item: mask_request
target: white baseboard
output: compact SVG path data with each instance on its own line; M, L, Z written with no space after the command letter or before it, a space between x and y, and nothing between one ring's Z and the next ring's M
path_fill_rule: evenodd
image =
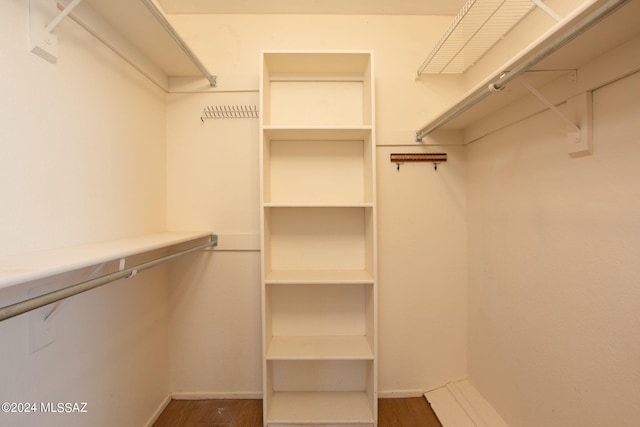
M451 383L445 386L424 394L440 421L443 427L509 427L506 423L490 404L486 400L467 379Z
M262 399L262 393L258 392L179 392L177 393L173 393L171 397L176 400L198 400L221 399Z
M378 398L404 398L419 397L424 394L423 390L390 390L386 391L378 391Z
M144 427L152 427L154 423L155 423L162 413L166 408L171 401L173 396L169 395L161 402L161 403L158 408L157 408L149 419L144 425Z

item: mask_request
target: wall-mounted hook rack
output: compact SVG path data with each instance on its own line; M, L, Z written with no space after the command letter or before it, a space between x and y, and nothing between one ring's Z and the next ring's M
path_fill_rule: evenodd
M396 163L398 172L400 169L400 165L406 162L431 162L434 166L434 170L438 170L438 165L442 162L447 162L447 153L391 153L390 156L390 162Z
M246 118L259 118L258 106L248 106L244 105L236 106L231 106L227 105L225 106L206 106L203 110L200 118L202 123L207 119L223 119Z

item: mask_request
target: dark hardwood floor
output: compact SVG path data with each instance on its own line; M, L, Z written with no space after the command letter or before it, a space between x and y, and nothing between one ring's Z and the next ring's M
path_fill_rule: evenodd
M262 401L245 399L225 399L223 400L172 400L152 427L262 427ZM442 427L428 403L422 396L413 398L379 399L378 403L379 409L378 414L379 418L378 427Z
M378 427L441 427L441 425L427 400L423 397L417 397L413 398L378 399Z

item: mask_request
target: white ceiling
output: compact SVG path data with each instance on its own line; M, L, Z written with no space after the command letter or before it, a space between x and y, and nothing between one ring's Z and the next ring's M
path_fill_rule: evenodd
M426 15L455 15L467 0L158 0L167 13L172 14L355 14Z

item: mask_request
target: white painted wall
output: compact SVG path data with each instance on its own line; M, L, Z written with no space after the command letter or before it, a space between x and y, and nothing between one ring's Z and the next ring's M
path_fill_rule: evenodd
M471 145L468 150L469 308L469 378L510 425L521 427L554 426L636 426L640 417L640 408L637 397L640 393L640 297L638 261L640 254L640 182L638 178L640 116L640 73L594 91L594 155L573 159L566 154L564 125L558 118L547 112L506 128Z
M169 94L167 98L168 178L168 226L174 229L206 229L219 233L219 247L197 264L179 262L170 271L171 390L178 397L210 397L239 395L245 397L260 397L261 387L260 253L240 241L242 251L225 252L238 236L250 236L257 243L259 207L258 168L258 119L212 120L201 123L200 116L204 106L237 105L258 105L258 93L244 92L188 94L180 93Z
M200 113L205 105L258 105L259 50L373 50L375 55L379 217L379 390L382 395L418 395L447 381L466 377L466 201L464 153L461 149L429 148L433 151L446 151L451 159L435 173L431 164L405 165L399 174L389 160L389 153L425 150L414 142L414 132L421 123L461 94L462 84L458 77L442 77L415 82L414 72L451 19L444 17L355 16L254 16L178 15L169 17L189 45L219 79L219 89L209 93L181 93L199 87L174 81L173 93L168 96L168 227L182 229L210 229L235 242L238 236L259 234L258 120L200 120ZM255 395L261 393L260 352L260 258L256 251L224 252L225 241L222 237L219 250L201 264L172 269L172 300L171 331L172 347L172 390L184 395Z
M2 206L0 213L0 255L56 248L96 241L115 239L164 230L166 217L165 150L165 94L69 19L58 26L59 60L54 66L28 51L28 4L27 0L2 2L0 10L0 191ZM0 402L87 402L88 413L77 416L34 414L0 414L0 425L21 426L139 426L144 424L169 394L167 342L167 272L160 268L142 273L133 280L117 282L68 300L51 321L56 331L56 342L33 354L29 347L29 313L0 323ZM0 298L3 304L25 296L27 289L2 291Z

